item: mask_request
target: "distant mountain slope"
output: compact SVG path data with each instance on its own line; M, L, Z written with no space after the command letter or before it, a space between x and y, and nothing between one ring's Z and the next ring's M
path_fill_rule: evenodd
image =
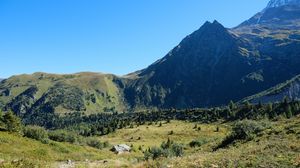
M276 85L276 86L269 89L260 93L254 95L246 98L241 101L241 102L248 101L254 103L262 102L263 103L278 102L282 101L285 97L289 98L291 100L299 100L300 98L300 75L299 75L283 83Z
M28 112L57 112L62 113L76 111L80 111L88 113L91 113L107 111L121 111L125 109L122 92L118 84L117 85L118 78L113 75L100 74L96 73L81 73L69 75L60 75L41 73L36 73L32 75L24 75L14 76L0 83L0 102L5 109L12 109L14 112L22 114Z

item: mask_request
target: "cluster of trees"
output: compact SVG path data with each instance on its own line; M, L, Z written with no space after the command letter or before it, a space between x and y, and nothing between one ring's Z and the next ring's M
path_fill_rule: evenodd
M73 132L65 130L47 130L43 127L37 126L33 126L29 125L24 127L22 134L26 137L40 141L44 143L49 143L50 140L58 142L66 142L74 144L86 145L94 148L101 149L105 148L109 146L108 142L102 142L97 139L98 138L92 137L83 137Z
M101 149L109 146L108 142L101 142L96 138L92 137L86 138L74 132L67 130L60 129L58 130L47 130L43 127L34 125L26 125L26 126L22 123L20 118L17 116L11 111L4 113L0 110L0 131L5 131L22 135L22 136L37 140L42 142L43 143L49 143L50 140L60 142L76 143L81 145L85 145L99 149Z

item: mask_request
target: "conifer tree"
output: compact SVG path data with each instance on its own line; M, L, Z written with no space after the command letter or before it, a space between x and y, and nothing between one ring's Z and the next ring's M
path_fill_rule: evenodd
M5 125L7 131L12 132L19 132L21 129L21 122L20 118L19 118L15 115L14 114L12 111L8 111L10 112L5 113L3 117L3 121Z

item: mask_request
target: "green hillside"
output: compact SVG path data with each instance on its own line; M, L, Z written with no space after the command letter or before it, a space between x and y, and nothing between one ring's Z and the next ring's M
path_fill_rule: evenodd
M13 110L15 113L22 114L29 112L33 113L38 112L58 112L61 114L69 112L79 111L88 114L102 112L122 111L127 107L123 99L123 94L119 85L118 84L119 78L113 75L94 73L80 73L67 75L63 75L40 73L36 73L31 75L24 75L14 76L0 83L0 105L7 110Z

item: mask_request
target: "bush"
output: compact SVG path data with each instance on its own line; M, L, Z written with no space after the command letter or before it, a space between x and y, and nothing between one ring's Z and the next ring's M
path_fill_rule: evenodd
M170 157L174 156L179 157L183 156L184 150L184 148L182 144L179 144L175 143L169 139L168 140L167 142L163 142L160 147L152 147L152 148L145 151L144 154L144 159L147 160L150 158L151 158L154 160L161 157Z
M252 140L253 139L261 132L266 129L270 127L269 123L267 122L259 122L251 120L245 120L237 122L233 127L232 132L232 133L223 140L220 145L215 148L215 150L221 148L225 147L237 140L248 141Z
M29 138L44 142L46 142L48 139L48 133L43 127L35 126L26 126L24 130L23 129L24 136Z
M232 136L236 138L236 139L245 140L252 140L257 134L265 129L266 129L266 124L251 120L244 120L236 123L233 128Z
M74 133L68 132L64 130L55 130L57 131L53 131L49 132L49 139L60 142L64 142L75 143L77 139L78 139L76 134Z
M91 147L99 149L103 149L104 148L104 144L100 142L97 138L88 138L86 144Z
M175 142L172 141L168 138L167 142L162 142L161 147L163 149L167 149L171 147L171 145Z
M195 148L195 147L199 147L208 142L205 140L192 140L189 144L189 146Z
M150 152L152 155L152 159L154 160L161 157L168 157L168 152L165 150L161 148L156 147L152 147L150 151Z
M172 154L177 157L182 157L184 153L183 145L175 143L171 146L171 148Z

